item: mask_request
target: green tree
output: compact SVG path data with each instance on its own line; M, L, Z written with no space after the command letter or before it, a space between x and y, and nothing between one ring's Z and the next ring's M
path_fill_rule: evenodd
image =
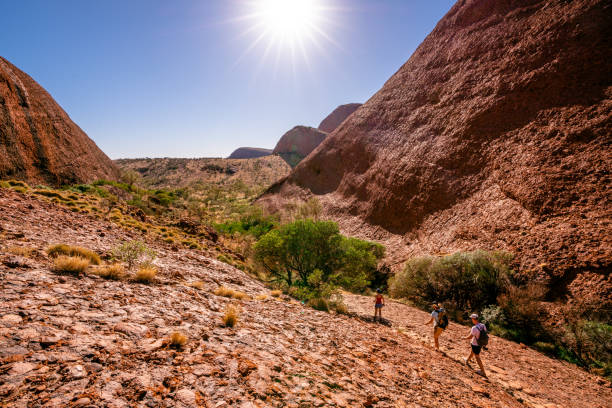
M341 286L353 290L362 290L368 285L380 259L384 254L384 247L378 244L342 236L336 223L329 221L316 221L307 219L295 221L264 234L254 246L255 258L256 262L278 281L283 282L289 287L296 286L300 288L298 297L306 298L310 295L330 295L334 287Z

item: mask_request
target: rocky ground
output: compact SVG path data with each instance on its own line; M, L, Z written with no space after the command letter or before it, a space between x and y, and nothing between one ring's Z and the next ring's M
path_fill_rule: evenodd
M442 343L447 355L431 350L420 322L427 320L423 313L400 304L390 304L384 312L393 322L392 326L373 324L358 316L369 314L370 299L348 295L347 300L355 316L336 315L315 311L289 299L272 297L263 285L237 269L207 257L197 250L175 249L153 241L147 243L157 251L158 280L149 286L128 281L109 281L90 274L79 278L54 274L44 250L49 244L62 242L91 248L104 255L120 241L145 237L79 213L0 188L0 262L0 407L55 407L78 406L103 407L141 406L160 407L468 407L608 407L612 401L611 385L574 367L496 338L485 358L492 379L488 382L458 361L466 347L455 339L466 329L452 324ZM238 323L233 329L222 326L221 317L230 303L240 309ZM246 292L251 299L231 300L212 293L222 285ZM177 330L189 338L181 350L169 348L167 338ZM26 257L6 252L15 246L33 249Z

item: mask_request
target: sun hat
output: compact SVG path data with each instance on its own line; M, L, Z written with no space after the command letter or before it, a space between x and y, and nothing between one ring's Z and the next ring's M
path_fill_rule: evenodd
M382 293L382 291L379 287L378 289L376 289L377 294L378 293Z
M478 317L478 314L474 313L470 315L470 318L473 319L478 319L479 315Z

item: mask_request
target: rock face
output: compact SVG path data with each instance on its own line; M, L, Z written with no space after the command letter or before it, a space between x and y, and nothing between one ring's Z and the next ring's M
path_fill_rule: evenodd
M271 155L273 151L270 149L259 148L247 147L241 147L232 152L232 154L227 158L232 159L246 159L262 157Z
M413 255L442 253L477 248L511 250L516 256L521 270L534 272L547 281L556 297L588 291L588 282L597 282L598 295L612 297L612 283L609 276L612 260L611 209L612 125L612 5L604 0L550 1L519 0L494 2L459 0L399 71L371 98L286 178L272 187L262 201L272 207L282 205L284 199L318 194L328 213L339 222L345 232L390 242L399 261Z
M355 111L363 104L357 103L351 103L338 106L337 108L322 121L318 127L318 129L327 133L331 133Z
M281 156L291 167L295 167L299 162L307 156L327 137L326 133L314 128L305 126L296 126L283 135L272 152Z
M5 59L0 56L0 178L15 178L34 183L41 183L57 185L71 183L89 182L98 179L117 179L119 172L111 161L96 145L69 117L47 92L29 76L17 68Z

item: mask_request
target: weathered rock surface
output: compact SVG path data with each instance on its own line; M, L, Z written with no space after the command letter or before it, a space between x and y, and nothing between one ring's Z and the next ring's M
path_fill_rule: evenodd
M269 292L262 284L237 269L205 256L200 250L175 250L146 236L64 208L0 188L0 253L8 246L31 246L40 251L50 243L63 242L87 247L104 254L123 240L141 239L158 252L159 280L148 286L127 281L108 281L92 275L77 278L50 273L50 260L40 256L30 259L32 267L17 269L0 266L0 402L7 407L87 406L92 407L411 407L514 407L529 406L601 408L611 406L612 392L609 383L566 363L558 362L513 343L493 338L485 361L491 372L490 384L458 360L468 345L450 346L447 356L436 352L423 339L428 331L422 326L426 314L390 301L383 314L393 322L391 327L365 322L369 319L317 312L294 301L270 297L263 299L254 296ZM249 293L251 300L232 300L212 294L219 284ZM230 303L240 309L239 320L235 328L221 327L221 317ZM347 295L351 310L369 316L372 299ZM189 339L181 351L168 347L167 338L175 331L183 332ZM448 338L462 335L466 328L452 324L441 343L446 350ZM200 290L189 285L195 281L202 282Z
M271 155L273 151L272 149L257 148L251 147L240 147L232 152L232 154L227 158L232 159L246 159L262 157Z
M279 141L274 149L273 153L279 155L292 167L294 167L307 156L327 137L326 133L314 128L305 126L297 126L284 134Z
M55 185L88 182L98 179L116 179L120 173L111 161L96 145L69 117L47 92L29 76L17 68L5 59L0 56L0 178L14 178L29 182Z
M395 75L285 179L272 187L262 202L273 208L282 206L284 200L319 195L328 215L338 220L344 232L388 243L395 262L420 254L437 254L479 248L513 251L523 271L534 271L550 285L554 297L593 291L592 281L607 302L612 301L611 263L612 167L612 23L612 4L604 0L550 1L523 0L494 2L461 0L453 7Z
M351 114L359 108L363 104L357 103L351 103L349 104L340 105L319 124L318 129L324 132L329 133L333 132L336 128L340 126Z

